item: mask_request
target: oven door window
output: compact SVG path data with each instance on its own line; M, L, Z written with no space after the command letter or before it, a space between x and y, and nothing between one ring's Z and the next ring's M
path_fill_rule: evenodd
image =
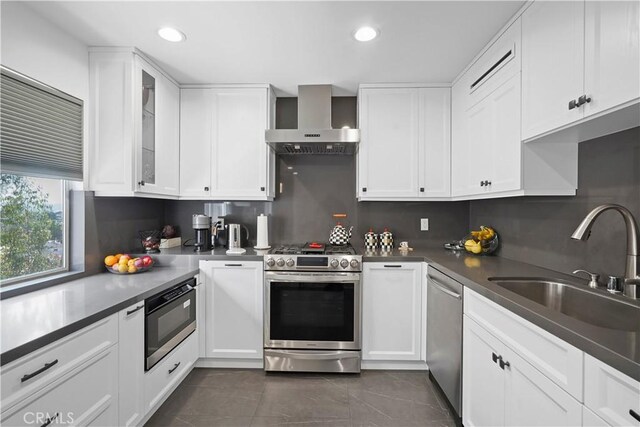
M279 282L273 281L270 286L270 340L334 341L349 342L354 341L354 297L355 283L320 283L298 282Z
M148 357L154 353L168 342L177 334L195 321L196 311L195 290L191 290L177 299L162 306L147 315L146 324L147 328L146 332L147 340L146 356Z

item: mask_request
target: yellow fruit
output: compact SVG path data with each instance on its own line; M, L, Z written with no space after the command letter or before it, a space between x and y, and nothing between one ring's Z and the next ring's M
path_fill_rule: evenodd
M104 262L106 266L110 267L116 264L117 260L115 256L111 255L110 255L106 257L105 256Z
M121 256L122 258L122 254L119 253L113 256L117 259L116 260L120 261L119 260Z
M128 273L134 273L138 270L137 269L134 265L130 265L128 268Z
M127 266L128 264L128 260L126 258L122 257L121 257L118 262L120 265L124 265Z
M480 254L482 251L482 247L480 243L477 243L476 245L471 248L471 252L475 254Z
M135 261L133 259L129 259L127 263L127 264L129 267L133 266Z
M465 241L464 245L466 250L471 253L478 254L482 252L482 247L480 243L472 239L469 239Z
M126 264L120 263L119 262L119 266L118 270L120 273L124 273L128 271L129 269L129 268Z
M481 264L480 259L479 259L475 257L466 257L464 260L465 267L466 266L471 268L475 268L480 267Z

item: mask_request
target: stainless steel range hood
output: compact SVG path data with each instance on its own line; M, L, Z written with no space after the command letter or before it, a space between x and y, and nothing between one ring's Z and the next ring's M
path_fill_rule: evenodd
M319 154L350 155L355 153L360 139L360 129L331 129L331 85L299 85L298 90L298 129L275 129L265 130L266 142L277 154Z

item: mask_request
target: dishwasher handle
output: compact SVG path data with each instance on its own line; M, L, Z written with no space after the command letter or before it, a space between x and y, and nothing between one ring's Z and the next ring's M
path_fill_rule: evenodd
M435 288L452 297L457 299L461 299L461 295L448 289L444 287L438 283L432 278L430 284Z

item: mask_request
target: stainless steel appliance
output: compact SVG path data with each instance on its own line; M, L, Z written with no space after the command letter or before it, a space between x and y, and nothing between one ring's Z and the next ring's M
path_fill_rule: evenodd
M427 309L427 362L430 372L430 377L440 388L448 399L450 405L460 419L461 415L462 373L462 343L463 288L461 284L434 268L430 266L428 270Z
M331 85L299 85L298 90L298 129L272 129L266 130L265 137L267 144L278 154L322 154L345 155L354 154L357 150L357 146L360 139L360 129L333 129L331 121L331 102L332 90Z
M149 370L196 329L196 294L195 289L196 281L194 277L158 294L145 300L145 370Z
M211 249L211 220L209 216L200 214L194 214L192 218L192 226L195 232L195 251L206 251Z
M247 244L249 237L249 233L248 228L239 224L228 224L228 249L237 249L242 248L243 244ZM243 240L242 232L244 229L245 236Z
M273 249L265 260L264 361L265 371L320 372L360 373L361 357L361 271L362 258L351 246L328 247L321 243L285 246Z

